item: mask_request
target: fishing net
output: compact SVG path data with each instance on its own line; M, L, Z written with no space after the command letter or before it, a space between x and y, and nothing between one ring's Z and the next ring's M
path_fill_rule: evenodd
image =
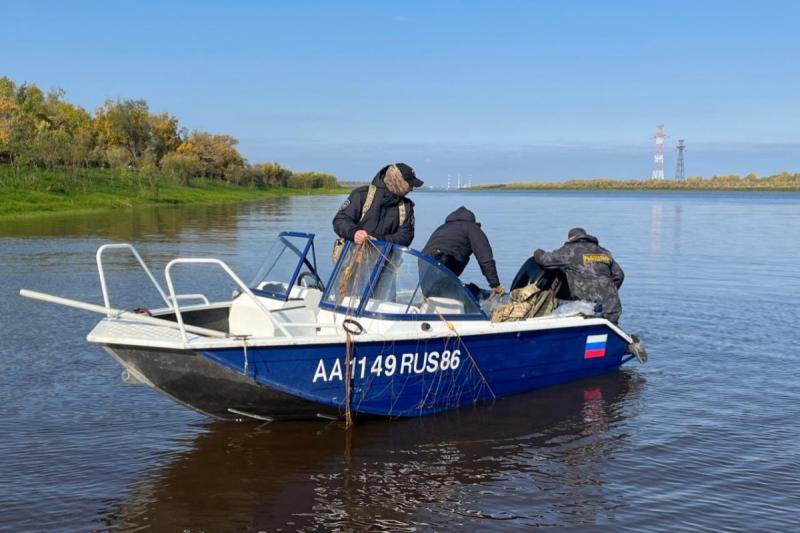
M483 372L453 323L448 320L437 306L425 306L431 298L425 298L423 287L426 279L438 283L438 269L421 260L416 266L402 260L402 256L394 250L387 256L381 248L368 241L360 246L349 245L341 262L342 274L336 278L327 299L337 311L345 314L344 323L352 322L377 262L383 261L384 273L371 290L370 298L378 297L385 311L387 304L394 313L413 313L422 312L434 315L447 326L447 333L433 338L383 342L378 351L382 360L376 373L374 367L367 369L368 359L359 348L356 332L345 326L344 414L347 427L353 424L352 411L368 410L367 402L386 401L390 402L389 414L409 416L415 412L440 411L466 404L494 400L495 395ZM466 299L460 303L463 312L479 312L473 301ZM440 368L448 371L425 371L431 368ZM375 354L374 343L368 351ZM451 299L439 298L440 303Z

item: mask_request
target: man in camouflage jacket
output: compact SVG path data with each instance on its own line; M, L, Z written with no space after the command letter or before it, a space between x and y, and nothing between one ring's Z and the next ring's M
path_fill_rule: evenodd
M614 323L618 322L622 312L618 291L624 281L624 273L609 251L599 246L597 238L586 233L583 228L572 228L568 234L568 239L562 247L549 253L537 248L533 255L535 261L542 267L548 269L559 268L565 273L572 299L589 301L602 304L603 316Z

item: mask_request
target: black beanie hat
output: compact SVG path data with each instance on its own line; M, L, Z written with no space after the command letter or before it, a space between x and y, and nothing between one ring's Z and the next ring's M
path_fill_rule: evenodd
M571 241L576 239L588 235L585 229L580 227L576 227L569 230L568 235L568 240Z

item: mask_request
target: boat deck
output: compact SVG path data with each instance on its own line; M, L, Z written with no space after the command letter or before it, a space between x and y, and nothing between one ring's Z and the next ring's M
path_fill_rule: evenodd
M103 319L95 327L87 336L87 341L103 344L124 344L162 348L182 348L184 343L180 330L161 326L147 324L133 320L119 319ZM198 341L205 342L212 340L206 337L187 332L187 339L191 345Z

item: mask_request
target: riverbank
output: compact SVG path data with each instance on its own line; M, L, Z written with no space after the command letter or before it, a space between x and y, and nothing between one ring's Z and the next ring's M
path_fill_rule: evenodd
M601 190L616 191L760 191L787 192L800 192L800 173L793 173L784 172L773 176L761 177L752 174L742 177L735 175L717 176L707 179L695 177L680 181L670 180L616 180L610 179L570 180L563 182L515 182L504 184L488 184L473 186L468 190L560 190L593 191Z
M76 171L58 170L47 171L33 170L19 171L0 165L0 217L5 218L119 209L137 206L227 203L257 200L261 198L310 194L338 194L347 193L351 190L343 187L306 189L259 185L240 186L219 180L195 179L183 184L160 175L149 175L143 172L106 169L84 169Z

